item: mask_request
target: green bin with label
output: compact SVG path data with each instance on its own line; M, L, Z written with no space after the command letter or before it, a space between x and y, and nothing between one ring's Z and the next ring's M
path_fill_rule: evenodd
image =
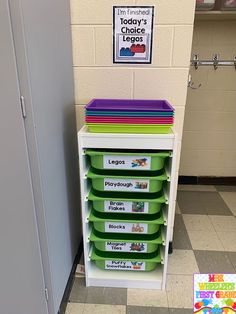
M164 182L170 179L163 170L159 175L144 176L140 175L126 176L110 174L101 174L95 173L91 167L87 174L87 178L91 179L93 189L104 192L105 191L127 192L148 193L156 193L161 191Z
M105 192L101 195L97 196L95 191L91 190L88 196L88 200L92 202L93 207L96 211L110 213L117 213L117 214L121 213L125 214L127 213L138 214L142 215L143 214L154 214L159 212L164 204L168 203L167 199L164 195L163 190L159 193L154 195L150 195L150 194L145 197L141 196L144 194L141 194L139 199L135 193L130 194L130 197L122 197L122 193L117 193L118 195L107 196Z
M141 235L131 234L110 234L99 232L94 229L93 228L89 237L89 240L94 243L95 248L101 251L114 252L118 252L118 253L122 252L131 253L129 254L136 253L138 254L143 253L152 253L157 251L158 247L165 244L162 238L161 228L155 233L151 235L147 235L143 238Z
M143 218L138 219L132 215L127 217L128 214L109 214L97 212L92 209L89 216L88 220L92 223L95 229L100 232L111 233L119 233L142 234L151 234L155 233L159 230L160 226L166 223L161 210L159 213L151 215L147 215Z
M147 170L155 171L163 169L165 163L165 159L171 156L171 153L168 151L163 151L152 153L143 152L137 151L139 152L131 151L133 152L105 151L98 151L90 149L86 149L85 152L86 155L90 156L91 162L92 167L96 169L122 170L131 170L133 171L138 170L142 171Z
M92 252L90 258L96 265L98 267L105 270L109 270L136 271L146 271L146 272L155 270L156 267L162 263L163 263L163 259L161 257L159 249L155 252L147 254L138 254L120 253L106 252L102 252L93 247Z

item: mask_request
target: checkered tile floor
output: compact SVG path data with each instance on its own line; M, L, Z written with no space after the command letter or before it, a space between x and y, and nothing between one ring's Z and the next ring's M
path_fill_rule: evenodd
M236 186L203 186L179 185L178 192L176 214L174 230L173 254L169 256L168 274L166 291L132 289L85 287L83 277L76 276L73 285L66 310L66 314L111 314L150 314L154 313L163 314L188 314L192 313L192 285L192 276L194 272L207 273L236 273Z

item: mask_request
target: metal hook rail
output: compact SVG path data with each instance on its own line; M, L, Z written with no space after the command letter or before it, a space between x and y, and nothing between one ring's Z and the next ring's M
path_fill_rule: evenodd
M199 66L213 66L216 71L219 66L234 66L236 71L236 57L235 55L233 60L220 60L219 58L219 54L214 54L212 60L201 60L200 61L198 53L193 56L193 58L191 61L191 66L194 66L196 70L197 70Z

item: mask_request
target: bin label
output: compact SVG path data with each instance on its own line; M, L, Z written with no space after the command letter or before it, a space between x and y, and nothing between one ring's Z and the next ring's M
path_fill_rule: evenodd
M143 156L125 156L105 155L103 158L103 165L104 169L121 169L140 170L150 170L151 164L151 157Z
M108 251L127 252L142 253L146 253L147 251L147 245L146 243L134 242L127 243L125 242L114 242L110 241L105 243L105 250Z
M140 201L136 202L132 202L114 201L105 201L104 204L104 211L107 212L112 212L123 213L121 212L128 213L148 213L149 205L149 203L147 202Z
M125 233L134 233L143 234L147 234L148 229L148 225L144 223L132 223L114 222L105 222L105 232Z
M144 271L145 269L145 262L137 261L128 261L110 260L105 260L105 269L116 270L121 270Z
M117 179L105 178L104 181L104 190L107 191L118 191L137 192L149 192L149 185L150 181L149 180L141 179Z

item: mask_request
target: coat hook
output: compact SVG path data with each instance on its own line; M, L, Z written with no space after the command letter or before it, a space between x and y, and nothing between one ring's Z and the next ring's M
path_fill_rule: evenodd
M236 56L234 56L234 60L233 58L234 62L234 65L236 71Z
M195 87L194 85L194 82L192 82L192 78L190 74L189 73L188 82L188 87L190 87L192 89L196 90L200 88L202 84L201 83L197 85L199 86Z
M195 68L195 70L197 70L199 65L199 55L198 54L194 54L193 57L193 64Z
M219 59L219 54L214 54L213 57L213 64L215 71L218 67Z

